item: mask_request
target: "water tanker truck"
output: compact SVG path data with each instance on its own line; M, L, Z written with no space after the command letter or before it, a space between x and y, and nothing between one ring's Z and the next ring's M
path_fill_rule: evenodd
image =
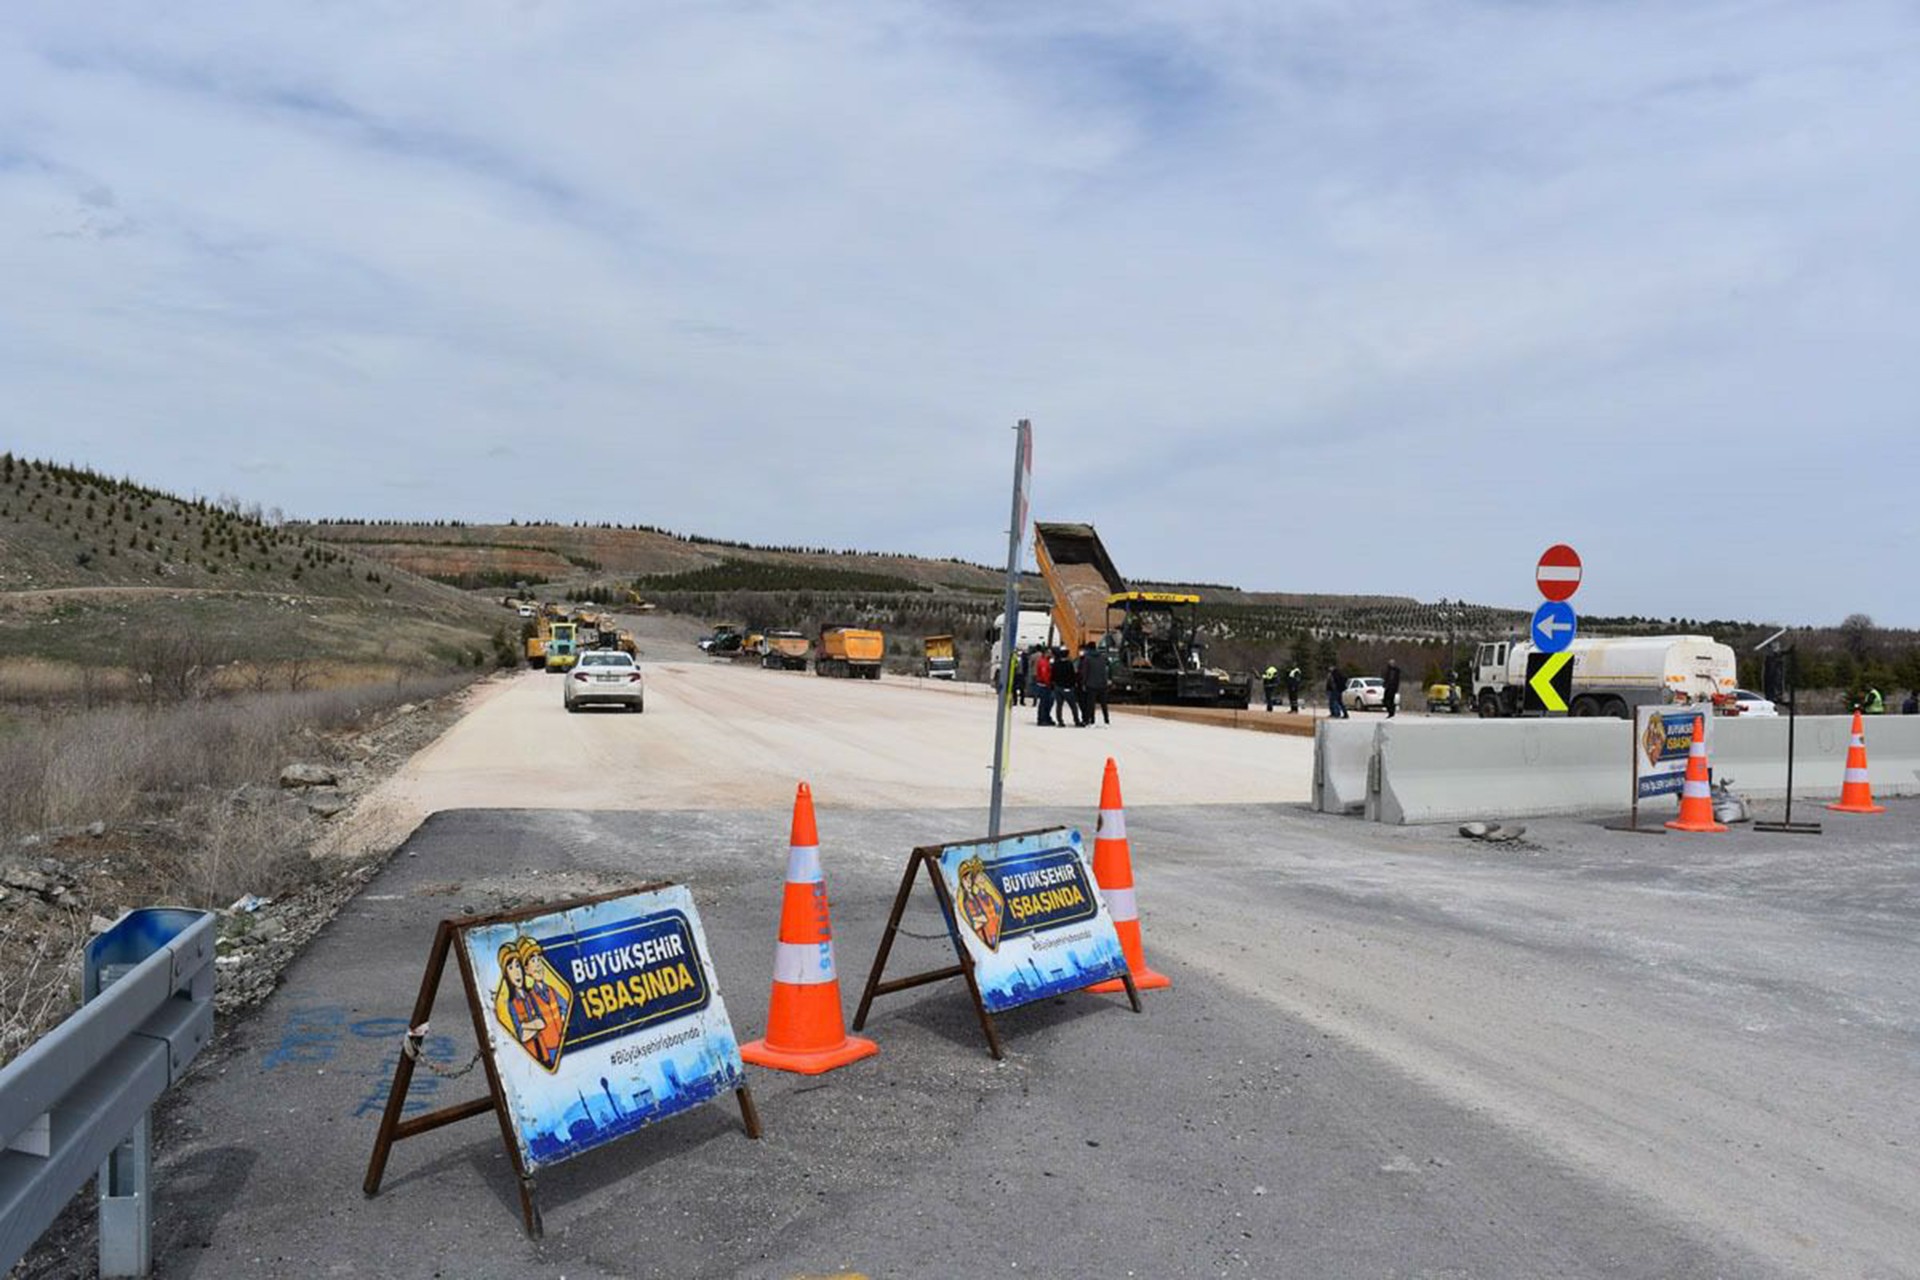
M1603 715L1632 720L1634 708L1645 705L1698 705L1710 711L1732 708L1737 678L1733 649L1706 636L1674 636L1577 638L1572 641L1572 694L1568 704L1569 715L1587 717ZM1520 715L1529 656L1536 648L1527 641L1495 641L1479 644L1475 655L1473 705L1482 718Z

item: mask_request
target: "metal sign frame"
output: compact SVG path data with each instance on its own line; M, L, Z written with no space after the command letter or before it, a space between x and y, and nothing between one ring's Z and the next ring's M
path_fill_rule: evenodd
M533 1174L523 1159L494 1057L486 1051L490 1036L485 1005L466 947L455 945L463 933L476 928L520 922L674 886L669 882L653 882L626 889L491 915L439 920L409 1024L408 1051L400 1053L362 1188L368 1198L377 1194L394 1144L468 1118L494 1113L500 1127L503 1142L516 1176L525 1231L530 1238L539 1239L544 1234ZM489 1086L487 1095L402 1120L420 1041L424 1039L450 951L457 959L481 1063ZM757 1140L763 1131L749 1087L743 1083L735 1092L747 1137Z
M976 977L974 961L965 945L956 938L951 924L956 918L956 908L941 869L941 856L946 849L979 844L977 839L936 846L917 847L911 852L856 1013L851 1025L855 1032L863 1030L873 1002L878 997L957 977L964 979L991 1056L998 1061L1006 1056L992 1014L988 1011ZM948 940L953 945L958 961L952 965L888 980L881 979L914 887L916 875L924 865L946 924ZM1123 971L1120 977L1134 1013L1144 1012L1131 971ZM1007 841L1050 834L1059 829L1050 828L1010 834L996 838Z

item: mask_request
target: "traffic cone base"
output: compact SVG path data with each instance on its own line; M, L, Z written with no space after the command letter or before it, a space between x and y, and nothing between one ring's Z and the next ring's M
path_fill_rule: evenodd
M775 987L770 1005L768 1037L740 1046L742 1059L756 1065L804 1074L819 1074L878 1053L878 1045L871 1040L842 1033L840 1043L819 1047L803 1043L779 1044L772 1029L839 1024L841 1016L837 984L795 987L783 984Z
M1151 990L1169 988L1172 984L1170 978L1148 967L1143 961L1136 965L1129 959L1129 970L1137 990ZM1118 978L1102 981L1084 989L1089 992L1101 994L1123 993L1126 985ZM1123 951L1129 951L1123 936Z
M1852 804L1836 802L1825 805L1828 810L1849 813L1873 814L1886 812L1885 807L1876 803L1860 804Z
M1850 743L1844 769L1842 793L1838 802L1827 804L1826 809L1839 812L1869 814L1886 812L1885 807L1875 803L1872 798L1864 739L1864 717L1856 710L1853 720Z
M819 1074L878 1053L878 1046L870 1040L846 1034L831 944L830 912L821 870L810 789L803 782L797 795L765 1037L741 1046L741 1059L755 1065L806 1074Z
M1725 832L1729 829L1714 818L1705 741L1705 717L1697 715L1681 794L1679 816L1663 825L1668 829L1686 832Z

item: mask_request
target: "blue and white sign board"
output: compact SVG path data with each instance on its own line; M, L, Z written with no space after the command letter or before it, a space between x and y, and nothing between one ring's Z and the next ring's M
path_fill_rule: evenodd
M1545 654L1559 653L1569 648L1577 631L1577 618L1573 607L1566 602L1549 600L1542 603L1536 610L1532 618L1531 635L1534 648Z
M557 909L553 914L470 927L460 934L489 1035L488 1051L496 1070L525 1170L559 1162L736 1089L746 1082L738 1044L719 993L700 921L687 888L675 885Z
M1127 965L1106 903L1097 889L1079 831L1063 827L993 841L945 846L940 853L940 870L954 909L948 924L957 946L966 950L985 1009L991 1014L1125 975Z
M1681 791L1697 721L1704 722L1710 751L1712 715L1709 707L1642 706L1636 710L1634 750L1636 801L1664 794L1677 794Z

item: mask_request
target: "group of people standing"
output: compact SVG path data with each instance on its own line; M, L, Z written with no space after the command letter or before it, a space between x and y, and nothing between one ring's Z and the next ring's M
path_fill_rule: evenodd
M1282 677L1276 665L1269 665L1262 674L1262 682L1267 711L1271 713L1275 709L1278 693L1282 683ZM1284 687L1288 700L1290 713L1298 713L1303 675L1298 665L1294 665L1284 675Z
M1032 646L1021 655L1014 679L1015 704L1025 706L1030 696L1037 708L1037 724L1064 727L1066 722L1063 711L1070 711L1076 728L1092 725L1096 708L1103 724L1110 724L1108 693L1111 672L1108 657L1091 644L1082 645L1077 661L1064 647Z

